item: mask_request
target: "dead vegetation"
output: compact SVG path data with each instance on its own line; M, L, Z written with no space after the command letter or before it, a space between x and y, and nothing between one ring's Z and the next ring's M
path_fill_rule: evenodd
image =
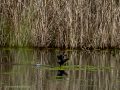
M119 31L120 25L120 1L118 0L66 0L15 0L1 0L0 3L0 36L1 40L0 45L3 46L24 46L51 47L60 47L71 48L75 48L79 47L80 48L107 48L116 47L120 48L120 29Z

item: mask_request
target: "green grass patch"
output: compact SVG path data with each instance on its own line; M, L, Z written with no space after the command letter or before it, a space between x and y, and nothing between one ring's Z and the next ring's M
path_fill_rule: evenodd
M96 50L101 50L99 49L93 49Z
M73 71L72 67L73 69L73 66L64 66L60 67L61 66L57 67L52 67L54 68L50 67L47 67L35 68L34 69L47 70L61 70L72 69Z
M98 67L101 69L120 69L117 67Z
M120 77L114 77L112 78L118 79Z
M55 49L55 51L59 51L61 50Z
M97 67L86 65L83 66L79 65L71 65L73 66L69 66L55 67L46 67L34 68L34 69L47 70L84 70L87 69L85 70L95 71L103 71L105 69L118 69L118 67ZM87 72L91 73L89 71Z
M17 72L2 72L4 73L0 73L1 74L21 74Z
M86 67L93 67L95 66L85 65L83 66Z
M91 67L87 68L87 70L96 70L100 68L97 67Z
M73 70L86 70L83 68L76 68Z
M6 84L4 83L0 83L0 85Z
M64 51L79 51L74 49L72 49L74 50L70 49L68 49Z
M62 68L72 68L72 66L62 66Z
M1 48L4 50L11 50L11 48Z

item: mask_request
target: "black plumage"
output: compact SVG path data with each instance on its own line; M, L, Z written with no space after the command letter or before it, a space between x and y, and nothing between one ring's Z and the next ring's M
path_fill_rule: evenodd
M68 59L69 61L68 57L67 59L63 59L65 58L63 57L67 55L64 55L64 52L63 55L58 55L57 57L59 61L58 63L60 66L64 64Z

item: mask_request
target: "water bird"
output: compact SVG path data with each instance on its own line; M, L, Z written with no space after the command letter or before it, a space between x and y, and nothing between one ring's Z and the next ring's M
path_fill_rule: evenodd
M64 55L58 55L57 57L59 61L58 63L60 66L64 64L65 62L69 60L69 58L65 59L64 60L64 56L67 56L63 54L65 53L62 54Z
M67 59L63 59L62 61L58 62L58 63L60 66L64 64L68 59L69 61L68 57Z
M59 61L60 59L60 61L64 59L64 56L67 56L63 54L65 53L64 51L62 55L58 55L57 57Z

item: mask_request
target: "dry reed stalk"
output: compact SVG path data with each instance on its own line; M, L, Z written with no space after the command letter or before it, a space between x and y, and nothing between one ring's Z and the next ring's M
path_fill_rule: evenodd
M3 21L6 19L1 19L1 22L4 22L3 26L1 29L2 34L1 35L2 43L0 44L5 45L5 42L6 43L11 46L28 46L49 47L64 47L68 48L69 47L74 48L78 47L91 48L100 48L111 47L115 47L119 46L120 42L119 43L120 38L119 35L120 33L119 26L120 4L118 0L107 0L103 1L101 0L97 1L91 0L92 1L87 0L83 1L84 0L70 0L66 1L62 0L57 1L51 0L52 1L46 0L35 0L33 1L29 0L19 1L10 0L7 2L3 1L2 0L0 5L2 9L0 9L0 17L9 18L11 27L9 31L11 33L7 34L7 32L3 32L5 25L4 25L6 21ZM3 39L5 35L7 35L5 40ZM8 42L9 39L9 44Z

